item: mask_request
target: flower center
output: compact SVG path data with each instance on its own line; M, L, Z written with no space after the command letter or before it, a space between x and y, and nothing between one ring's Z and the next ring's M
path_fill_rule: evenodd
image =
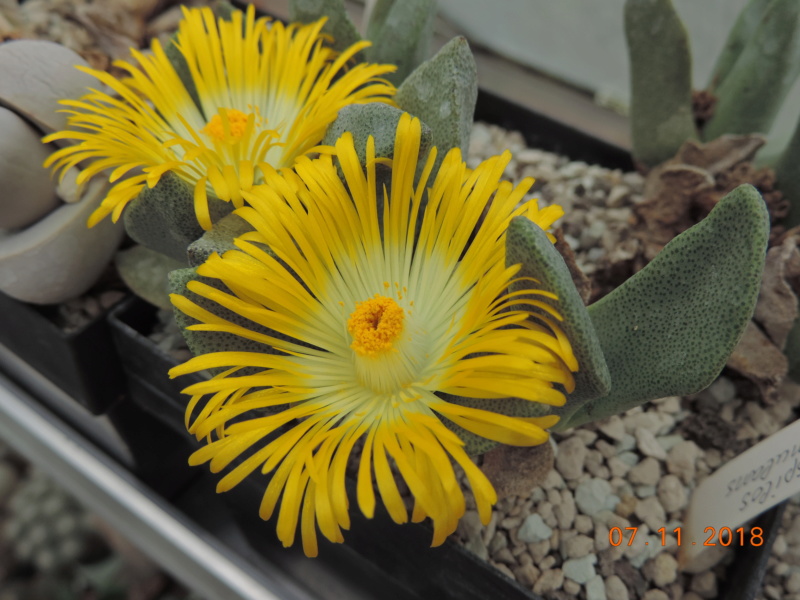
M394 341L402 334L404 319L404 311L393 299L377 294L372 298L361 302L357 302L355 311L351 314L348 323L348 330L352 335L354 340L351 346L360 356L372 356L391 349Z
M229 135L226 135L225 124L220 114L215 114L201 131L203 133L211 137L220 142L229 141L238 141L246 131L249 114L244 113L236 109L224 109L227 119Z

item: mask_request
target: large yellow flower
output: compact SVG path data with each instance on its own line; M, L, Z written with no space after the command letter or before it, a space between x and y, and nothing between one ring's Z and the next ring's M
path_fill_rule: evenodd
M50 155L44 166L54 165L63 172L86 159L93 161L80 175L79 183L106 169L114 169L109 180L117 183L89 220L90 227L111 213L115 222L128 202L137 196L145 184L152 188L165 172L172 171L193 186L197 221L207 230L211 225L207 195L242 206L242 193L263 181L264 165L288 166L319 143L327 128L344 105L389 100L396 90L379 77L394 70L395 66L362 64L347 69L347 62L369 42L359 42L340 54L323 45L322 20L311 25L283 24L256 17L252 4L245 14L235 10L230 21L216 20L210 9L186 9L177 36L177 45L186 63L195 90L188 90L158 40L154 40L150 56L133 50L138 67L119 61L114 64L131 75L123 82L102 71L82 68L111 89L117 97L95 90L79 101L67 101L70 129L45 137L45 143L65 138L78 142ZM195 92L200 105L191 97Z
M376 504L373 482L394 521L404 523L409 517L394 477L402 477L415 499L411 520L433 519L433 545L442 544L466 509L452 461L462 466L473 490L482 520L488 522L496 495L492 485L466 454L463 441L444 423L451 422L474 434L511 445L536 445L548 440L545 431L558 417L520 418L492 413L493 399L511 397L557 406L566 402L562 388L571 391L577 364L568 341L555 323L561 318L546 300L555 296L543 290L531 299L507 291L520 266L505 266L505 232L512 217L525 214L545 229L564 212L557 206L538 211L534 202L517 207L533 180L515 186L499 180L510 157L507 152L469 171L456 148L448 153L428 190L434 150L417 185L414 180L420 145L420 122L404 114L397 128L393 160L391 185L385 200L376 183L374 145L370 137L366 173L361 168L349 133L336 142L335 153L347 184L341 182L332 156L299 159L294 170L265 173L266 184L247 194L248 206L236 212L256 229L236 240L237 250L210 257L197 274L222 281L230 293L194 280L189 291L260 326L257 330L223 319L184 296L172 295L175 306L197 322L192 330L223 332L264 344L268 352L218 352L198 356L170 371L172 377L204 369L226 369L213 378L184 390L193 396L186 412L188 429L208 444L191 455L191 465L209 462L213 472L233 466L220 482L217 491L227 491L256 470L272 474L261 505L261 517L270 518L281 498L276 530L284 545L292 545L299 519L304 550L310 557L317 553L316 528L329 540L340 543L350 523L344 470L352 453L357 456L357 505L371 518ZM484 409L470 408L443 399L437 392L485 400Z

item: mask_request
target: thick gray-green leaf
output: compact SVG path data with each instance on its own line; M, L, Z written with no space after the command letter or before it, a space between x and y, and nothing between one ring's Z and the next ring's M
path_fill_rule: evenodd
M181 328L190 350L195 356L215 352L235 351L269 353L275 352L270 346L228 333L186 330L185 328L198 322L175 307L175 315L176 321ZM188 290L187 285L190 281L199 281L214 288L230 293L230 291L220 280L197 275L195 268L185 268L170 272L168 278L170 292L184 296L208 311L235 324L260 333L269 334L275 334L262 326Z
M367 37L373 44L367 51L369 61L375 63L387 63L397 65L397 70L385 77L395 85L400 85L429 55L436 13L436 0L377 0L371 14L367 30Z
M362 169L366 168L366 147L368 138L372 136L374 140L376 157L393 158L396 129L403 111L383 103L370 103L366 104L346 106L339 111L337 118L329 127L321 144L332 145L346 132L352 133L354 144ZM430 129L423 121L422 125L419 158L419 162L423 163L432 145L432 135ZM391 182L391 170L387 165L376 164L376 178L379 191L385 186L389 189ZM378 210L382 211L382 203Z
M175 174L168 172L163 175L155 187L145 189L123 210L123 219L126 231L138 243L187 264L187 246L203 235L204 231L196 219L192 186ZM208 201L212 223L231 212L233 205L210 197Z
M634 158L645 165L653 166L671 158L686 140L697 136L692 113L692 94L691 83L692 63L688 37L684 26L676 12L671 0L627 0L624 11L627 46L630 65L631 95L630 117Z
M713 118L704 126L703 139L710 140L725 134L769 133L774 119L800 71L800 3L795 0L774 0L769 6L758 27L724 81L715 91L718 98Z
M168 295L168 274L173 270L182 268L184 264L165 255L140 245L119 251L115 256L115 264L120 276L125 283L136 295L159 308L168 309L172 308Z
M750 0L740 13L726 40L724 47L712 71L708 87L712 91L722 84L741 54L746 45L753 37L768 7L775 0Z
M522 264L517 277L536 278L538 284L528 281L514 283L510 290L533 289L547 290L557 295L559 300L553 300L532 294L526 297L547 302L561 314L564 320L559 324L571 342L580 369L575 375L576 387L563 407L555 407L518 398L510 398L486 400L456 397L449 394L438 394L445 399L457 404L517 417L537 417L557 413L564 421L588 400L608 395L611 385L610 376L594 326L574 284L568 268L563 259L542 229L526 217L513 218L507 232L506 245L506 265ZM498 443L473 434L447 421L448 426L464 440L466 451L471 454L482 454L495 447ZM524 310L533 310L528 306L524 306Z
M214 253L222 255L227 251L235 248L233 241L236 237L253 230L252 226L236 214L232 212L214 223L211 230L206 232L198 239L188 246L188 258L190 266L196 267L206 261L208 257Z
M563 407L553 408L550 412L561 415L564 420L586 401L604 396L611 390L611 379L595 328L575 285L568 268L562 257L540 227L525 217L516 217L511 223L507 233L506 252L507 265L522 264L518 277L529 277L538 280L538 285L528 280L511 285L511 290L528 289L539 289L551 292L558 296L558 300L552 300L531 294L530 298L544 301L554 307L564 319L559 324L572 345L580 369L575 375L576 386Z
M611 374L612 388L608 396L588 402L568 420L561 421L554 429L561 430L622 412L646 401L666 396L690 394L702 390L716 378L751 318L759 290L769 230L768 214L761 196L751 185L742 185L726 195L704 220L672 240L645 268L607 296L589 307L589 313L595 326Z
M402 109L418 117L431 128L433 144L438 150L437 162L434 168L434 174L449 148L460 148L463 156L467 155L478 90L477 81L477 71L473 55L465 38L457 37L446 44L437 54L414 71L398 89L395 100Z
M291 0L289 4L290 14L290 20L305 23L311 23L327 16L327 20L321 31L330 35L333 39L332 47L336 50L341 52L362 39L347 13L342 0Z

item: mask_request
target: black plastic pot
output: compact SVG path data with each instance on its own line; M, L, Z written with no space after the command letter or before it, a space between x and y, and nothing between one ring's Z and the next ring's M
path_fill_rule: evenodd
M105 313L100 315L84 326L75 331L66 333L54 323L55 306L40 307L21 302L0 293L0 342L10 350L94 414L101 414L119 400L125 388L120 361L113 342Z

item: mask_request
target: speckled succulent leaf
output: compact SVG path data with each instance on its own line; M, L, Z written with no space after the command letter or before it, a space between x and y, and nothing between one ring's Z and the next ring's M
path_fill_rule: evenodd
M235 351L270 353L274 352L270 346L227 333L206 331L193 331L185 328L197 322L175 307L175 314L176 322L181 328L189 348L195 356L212 352ZM231 293L229 289L217 279L204 277L197 274L195 268L186 268L173 271L169 274L168 279L170 292L184 296L201 307L224 319L253 331L261 333L270 333L267 329L193 292L187 287L190 282L196 281L226 292Z
M169 300L167 286L167 276L169 272L184 267L185 263L177 261L163 254L140 245L119 251L115 257L115 265L120 276L133 293L150 303L160 308L170 309L172 306Z
M785 197L791 199L789 213L782 222L788 229L800 224L800 121L799 119L793 134L788 144L774 165L777 185Z
M521 264L522 268L516 277L536 278L538 284L531 281L520 281L511 286L512 290L542 288L557 295L559 300L552 300L539 296L535 297L552 305L564 319L558 323L570 341L580 369L575 375L576 386L564 407L551 407L552 412L566 417L588 400L605 396L611 390L611 379L595 328L575 285L566 263L542 229L526 217L515 217L509 226L506 244L506 261L508 265Z
M436 0L378 0L371 14L367 30L367 36L373 44L366 52L370 62L396 64L397 72L387 75L387 79L396 85L400 84L429 56L436 12Z
M203 235L204 231L196 219L194 205L192 186L173 173L166 172L153 188L144 188L138 197L126 207L123 216L125 228L130 237L141 244L186 264L186 254L188 245ZM231 211L234 205L209 197L209 209L213 223Z
M725 44L713 68L709 82L709 89L713 91L724 81L738 59L746 45L754 35L768 7L775 0L750 0L740 13L726 40Z
M768 133L777 114L786 96L800 72L800 3L795 0L774 0L768 7L756 30L722 84L714 91L718 98L713 117L704 127L703 136L706 140L714 139L724 134Z
M622 412L649 400L667 396L695 393L710 384L720 372L751 318L759 290L769 230L767 209L759 193L751 185L742 185L725 196L704 220L675 238L643 269L610 294L588 308L611 374L612 388L608 396L587 402L570 419L560 422L554 429L561 430Z
M375 156L389 158L394 157L395 134L397 126L403 111L382 103L369 103L367 104L346 106L340 110L337 119L330 125L322 142L325 145L333 145L338 138L346 132L352 132L354 144L362 169L366 169L366 146L368 137L373 136L375 143ZM419 156L419 163L424 164L432 144L432 131L423 121L422 126ZM376 164L376 175L379 189L390 184L391 169L385 165Z
M454 147L460 148L464 157L467 153L478 91L476 65L467 40L461 36L450 41L433 57L418 67L398 88L395 100L402 109L418 117L431 128L433 143L440 150L434 170L438 167L447 150Z
M625 29L630 66L631 92L630 116L634 158L647 166L654 166L672 157L685 140L697 136L692 113L691 73L692 63L688 37L684 26L675 10L671 0L627 0L624 12Z
M342 0L291 0L289 4L290 14L290 20L305 23L310 23L316 21L324 16L327 20L322 30L332 37L332 47L339 52L362 40L359 33L347 14Z
M190 266L196 267L202 264L213 253L223 254L227 251L235 248L233 240L237 237L254 229L246 221L234 213L230 213L213 224L212 230L207 231L198 239L189 245L187 251Z

